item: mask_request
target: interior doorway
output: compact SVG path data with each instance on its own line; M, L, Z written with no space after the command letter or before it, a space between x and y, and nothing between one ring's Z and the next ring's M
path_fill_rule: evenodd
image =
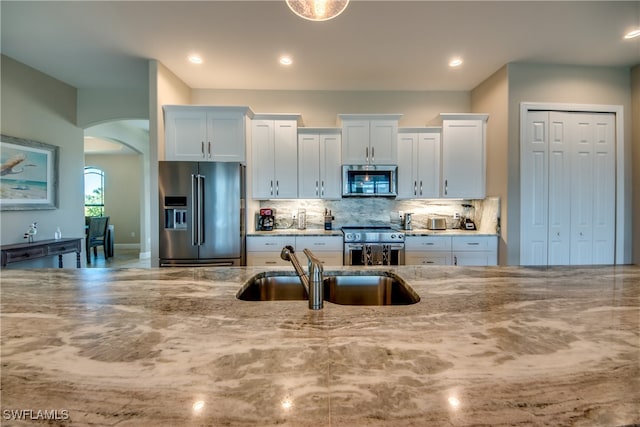
M150 230L149 187L149 120L117 120L85 128L85 166L96 167L104 173L104 205L105 215L109 216L113 230L116 250L125 249L129 253L136 251L139 259L150 259L150 243L149 234Z

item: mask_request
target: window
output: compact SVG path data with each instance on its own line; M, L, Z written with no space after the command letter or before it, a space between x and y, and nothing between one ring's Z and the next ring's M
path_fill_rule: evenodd
M89 166L84 169L85 207L85 217L96 216L104 216L104 172L98 168Z

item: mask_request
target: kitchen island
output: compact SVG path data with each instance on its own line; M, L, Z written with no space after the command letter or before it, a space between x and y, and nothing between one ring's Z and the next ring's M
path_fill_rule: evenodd
M1 381L2 425L48 425L210 426L380 426L545 425L616 426L640 423L640 266L531 268L505 267L400 267L385 268L403 277L422 298L417 304L401 306L342 306L326 302L322 311L310 311L305 301L248 302L235 297L245 280L266 268L66 269L5 270L2 274L1 301L2 362Z

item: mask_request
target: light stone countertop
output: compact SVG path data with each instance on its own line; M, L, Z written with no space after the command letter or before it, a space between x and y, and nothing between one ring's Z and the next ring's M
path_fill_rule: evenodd
M247 236L327 236L342 236L343 234L341 229L326 230L322 229L304 229L302 230L294 228L289 229L277 229L270 231L252 231L247 233ZM449 229L445 230L416 229L410 230L404 230L400 228L396 228L397 230L405 233L405 235L428 236L446 235L451 236L496 236L496 233L489 233L476 230Z
M247 302L234 297L244 281L263 270L291 272L288 268L45 269L3 270L1 292L2 425L235 426L395 426L532 425L617 426L640 423L640 266L530 268L508 267L437 267L403 266L390 268L407 281L422 298L417 304L405 306L342 306L326 302L322 311L310 311L305 301ZM59 421L10 420L21 409L23 418L54 409ZM339 267L343 270L364 270L356 267Z
M275 229L271 231L252 231L247 233L247 236L315 236L338 236L342 237L343 234L341 229L323 230L325 229L303 229L292 228L288 229Z

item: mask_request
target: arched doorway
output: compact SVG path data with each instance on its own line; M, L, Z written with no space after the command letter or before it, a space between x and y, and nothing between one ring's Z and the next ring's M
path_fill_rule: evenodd
M110 224L114 225L115 246L128 249L139 248L139 259L150 258L150 211L149 156L149 120L116 120L85 128L85 166L99 167L105 174L104 192L105 214L110 216Z

